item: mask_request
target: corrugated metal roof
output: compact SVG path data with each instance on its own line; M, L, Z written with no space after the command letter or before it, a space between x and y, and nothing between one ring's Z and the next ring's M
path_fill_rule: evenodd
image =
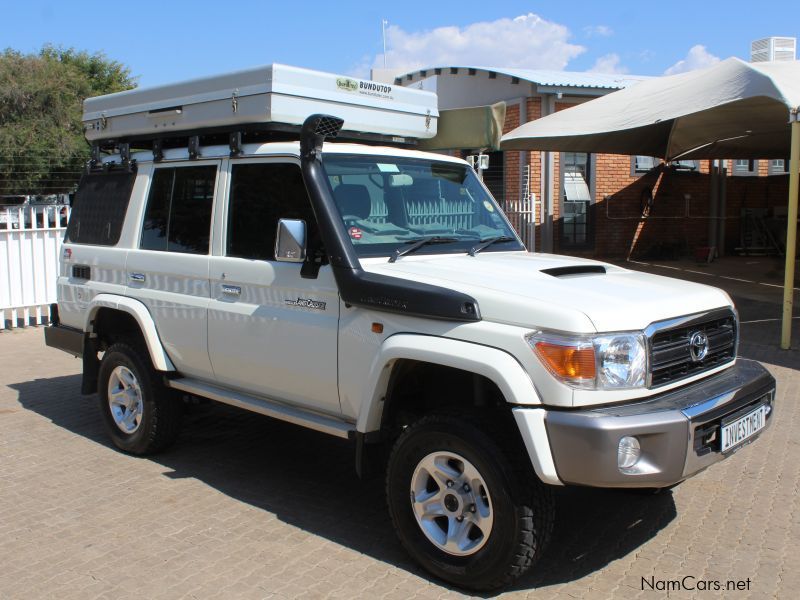
M491 67L457 66L450 66L432 67L415 71L401 75L395 79L396 83L402 85L423 79L438 74L450 74L453 69L458 69L458 75L468 75L470 71L492 73L503 75L543 86L606 89L621 89L651 77L623 74L609 74L581 72Z

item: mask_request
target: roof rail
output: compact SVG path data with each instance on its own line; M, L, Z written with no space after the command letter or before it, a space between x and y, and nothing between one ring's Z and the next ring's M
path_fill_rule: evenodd
M163 158L163 150L171 148L188 148L193 143L199 146L220 145L229 145L232 158L242 154L244 144L289 141L299 141L301 137L301 126L278 123L252 123L240 124L235 127L215 127L179 133L127 136L103 139L92 143L92 148L100 152L118 154L126 146L131 150L151 150L156 160ZM416 147L419 139L406 137L354 131L342 130L334 141L339 142L352 142L370 145L382 145L402 147ZM196 142L191 142L192 138L196 138Z

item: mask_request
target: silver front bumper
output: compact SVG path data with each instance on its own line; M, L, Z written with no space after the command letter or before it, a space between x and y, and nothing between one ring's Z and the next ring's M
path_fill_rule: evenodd
M775 386L775 379L757 362L739 359L734 366L704 380L648 400L589 410L546 410L545 424L558 478L564 483L600 487L665 487L681 481L734 453L740 446L725 453L721 452L720 437L721 423L732 415L742 414L762 403L768 403L767 428L772 421ZM622 436L635 436L641 444L642 456L634 469L624 473L617 465L618 444ZM762 431L746 443L758 437Z

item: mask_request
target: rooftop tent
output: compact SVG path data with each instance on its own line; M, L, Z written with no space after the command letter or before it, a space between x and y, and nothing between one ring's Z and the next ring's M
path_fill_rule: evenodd
M362 139L367 136L389 142L408 143L435 136L438 115L437 96L432 92L384 84L278 64L271 64L230 73L148 88L138 88L85 100L83 119L85 137L92 144L111 145L122 142L134 143L196 134L256 130L292 132L296 134L307 117L314 113L331 114L345 120L339 138Z
M794 276L798 191L800 164L800 61L748 63L736 58L729 58L710 68L677 75L646 80L625 89L525 124L503 136L500 149L592 152L656 156L669 160L682 159L790 158L789 206L784 294L784 312L781 347L788 349L790 345Z

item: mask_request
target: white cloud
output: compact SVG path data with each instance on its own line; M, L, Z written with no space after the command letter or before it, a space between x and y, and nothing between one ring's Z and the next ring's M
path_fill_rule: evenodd
M680 60L663 72L666 75L672 75L709 67L719 62L720 58L708 52L705 46L699 44L694 46L688 51L687 55L684 59Z
M656 52L649 49L645 49L638 53L638 57L640 61L645 63L650 61L657 56Z
M350 68L347 72L348 76L360 78L369 78L370 67L372 64L372 57L368 54L360 57L357 63Z
M569 42L570 33L566 26L546 20L535 14L531 13L513 18L505 18L492 21L473 23L462 28L454 26L441 27L425 31L408 32L392 24L386 29L387 49L386 63L388 68L409 71L429 66L452 65L500 66L522 68L541 68L561 70L574 58L586 51L585 47ZM383 54L378 54L372 63L374 67L383 67Z
M611 27L604 25L593 25L591 26L587 26L582 29L587 37L599 36L602 37L608 37L613 35L615 33Z
M620 64L620 58L618 54L614 53L610 53L600 57L596 60L594 64L588 71L594 73L617 74L624 74L630 72L625 66Z

